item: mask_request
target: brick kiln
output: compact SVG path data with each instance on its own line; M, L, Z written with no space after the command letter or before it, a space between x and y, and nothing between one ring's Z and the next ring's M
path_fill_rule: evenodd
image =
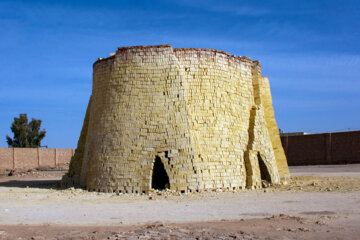
M264 182L276 184L289 177L287 162L282 147L274 114L268 79L261 76L261 67L258 61L253 61L248 58L232 56L222 51L202 49L186 48L173 49L170 45L150 46L121 47L111 57L98 59L93 65L93 87L77 149L71 161L69 172L63 178L63 184L80 186L90 190L105 192L146 192L152 188L161 189L168 188L179 191L192 191L221 188L225 189L254 188L261 187Z

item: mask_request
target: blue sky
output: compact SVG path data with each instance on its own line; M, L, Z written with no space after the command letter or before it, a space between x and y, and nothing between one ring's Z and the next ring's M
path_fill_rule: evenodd
M188 47L213 48L226 51L232 54L249 57L254 60L261 60L263 75L270 78L276 117L279 127L286 132L295 131L318 132L353 129L360 129L360 13L360 1L341 0L306 0L218 1L214 0L112 1L52 1L30 0L32 1L0 0L0 147L7 147L5 136L12 135L10 128L13 118L21 113L27 113L29 118L41 119L48 134L42 144L54 148L75 148L77 143L91 90L92 78L92 65L98 57L105 57L119 46L170 44L174 47Z

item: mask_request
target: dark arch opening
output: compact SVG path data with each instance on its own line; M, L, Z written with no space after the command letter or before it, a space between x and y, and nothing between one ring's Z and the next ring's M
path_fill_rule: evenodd
M271 177L267 167L265 163L260 154L259 152L258 154L258 160L260 172L262 182L264 183L265 180L269 185L271 182Z
M170 184L169 183L169 178L167 174L164 166L159 156L156 156L153 169L152 180L152 188L154 189L163 190L167 188L169 188Z

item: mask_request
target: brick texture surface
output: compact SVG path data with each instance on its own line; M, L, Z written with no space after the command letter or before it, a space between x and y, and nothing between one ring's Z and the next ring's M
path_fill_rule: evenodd
M55 160L55 155L56 149L39 149L39 166L48 167L54 167L56 165Z
M93 88L77 149L71 162L69 172L63 179L63 183L78 185L91 190L106 192L138 192L147 191L151 188L152 176L155 158L160 158L169 178L169 189L181 191L190 191L219 188L233 189L261 187L264 173L268 176L267 181L278 183L289 176L288 169L274 117L268 80L262 76L260 64L245 57L235 57L221 51L200 49L173 49L169 44L160 46L143 46L119 48L116 54L108 58L98 60L93 67Z
M74 153L74 149L60 149L26 148L0 148L0 171L6 170L19 169L25 170L32 169L40 167L46 167L53 168L60 165L65 165L70 163L70 160Z
M14 160L15 164L14 164L16 169L30 169L35 168L39 166L38 149L36 148L14 148Z
M0 170L9 170L13 169L14 162L13 159L13 148L0 148Z
M56 163L57 165L62 164L67 164L69 163L71 158L74 154L74 150L72 149L56 149Z

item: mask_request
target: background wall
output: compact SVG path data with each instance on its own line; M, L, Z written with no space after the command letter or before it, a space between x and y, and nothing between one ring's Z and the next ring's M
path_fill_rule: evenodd
M34 148L0 148L0 170L23 169L31 169L41 167L46 167L51 168L69 163L71 158L74 153L74 149L56 149Z
M282 144L287 158L288 164L292 166L299 165L341 164L356 163L360 163L360 131L351 131L349 132L343 132L316 134L310 134L294 136L281 136ZM54 167L65 164L68 164L75 151L74 149L54 149L32 148L0 148L0 170L23 169L28 169L42 167Z
M281 136L282 143L287 159L289 165L309 165L332 164L337 164L360 163L360 131L351 131L347 132L326 133L318 134L311 134L292 136Z

